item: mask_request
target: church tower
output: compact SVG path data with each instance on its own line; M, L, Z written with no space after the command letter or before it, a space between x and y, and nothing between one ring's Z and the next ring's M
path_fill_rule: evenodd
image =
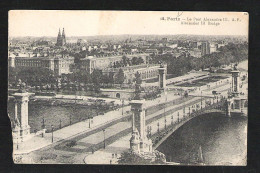
M66 44L66 40L64 28L63 27L62 36L62 45L65 45Z
M58 34L56 46L64 46L66 44L66 40L64 28L63 29L62 34L61 36L60 30L59 28L59 33Z

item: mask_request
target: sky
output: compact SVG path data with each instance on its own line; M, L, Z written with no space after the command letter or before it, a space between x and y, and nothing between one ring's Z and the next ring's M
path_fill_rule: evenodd
M248 20L249 14L241 12L191 12L145 11L91 11L47 10L11 10L9 13L9 37L24 36L36 36L40 37L45 36L51 36L56 37L58 33L59 28L65 28L66 37L75 36L85 36L108 35L135 34L144 35L149 35L153 34L160 35L174 35L179 34L202 35L248 35ZM181 24L181 21L185 22L189 17L192 23L200 17L202 21L204 18L219 19L228 18L229 22L219 22L219 26L213 25L200 25L191 25ZM178 17L180 21L166 20L160 20L162 17L168 18L166 17L174 18ZM232 21L232 19L240 19L237 21Z

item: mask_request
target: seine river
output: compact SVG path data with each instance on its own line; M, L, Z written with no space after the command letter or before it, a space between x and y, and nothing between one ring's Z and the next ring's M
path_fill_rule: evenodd
M194 164L198 163L198 159L201 154L205 164L214 165L241 165L246 164L247 136L247 117L242 117L240 116L229 118L219 113L213 113L206 115L202 115L191 120L184 125L175 132L156 149L165 154L168 161L176 162L186 164Z
M48 106L36 104L30 104L29 102L29 109L28 111L29 117L28 121L31 128L31 132L37 131L42 129L43 121L44 118L44 125L49 133L51 129L51 125L53 125L55 130L60 128L60 122L62 127L66 126L70 124L70 119L71 117L71 122L72 124L83 120L88 118L89 115L95 116L97 113L96 109L88 108L87 107L73 106L66 107L62 106ZM8 112L12 120L14 117L14 103L9 101L8 106ZM88 125L87 122L86 125Z

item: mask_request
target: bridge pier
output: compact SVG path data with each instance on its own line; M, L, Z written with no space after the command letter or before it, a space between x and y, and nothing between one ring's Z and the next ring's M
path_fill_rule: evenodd
M231 92L231 96L230 94L227 100L227 104L226 106L227 112L226 112L229 117L231 116L231 112L242 113L242 114L246 114L246 112L244 108L245 101L248 99L243 95L239 93L239 75L240 73L235 66L233 71L231 71L232 75Z

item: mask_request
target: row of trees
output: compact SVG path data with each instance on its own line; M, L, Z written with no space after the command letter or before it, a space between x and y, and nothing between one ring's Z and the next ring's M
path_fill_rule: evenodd
M130 59L125 56L123 56L121 61L114 62L114 64L110 67L114 68L127 67L125 66L139 65L144 63L144 62L143 58L139 57L134 57L131 59Z
M34 86L53 86L55 85L57 87L63 83L75 85L76 84L92 84L96 91L98 92L100 89L101 85L111 86L114 84L118 84L122 85L125 79L123 70L121 69L120 68L118 73L114 73L112 72L108 74L103 74L101 70L94 70L91 74L87 71L77 71L73 73L69 74L63 75L60 78L54 75L53 71L45 68L31 68L21 69L10 67L9 70L9 83L14 85L18 85L19 81L25 82L27 84L25 85Z
M232 63L239 63L239 62L247 59L248 57L248 44L231 44L231 43L223 47L219 48L219 52L215 52L204 56L200 58L193 57L191 56L187 56L183 55L177 58L171 55L167 55L151 56L151 61L154 63L158 63L159 61L166 62L167 64L167 69L168 73L173 74L176 76L179 76L184 74L192 70L202 70L206 68L214 67L218 67L222 65L228 65Z
M52 84L56 83L57 79L54 75L53 71L50 70L45 68L31 68L21 69L17 68L9 67L8 78L9 76L9 83L16 84L17 84L19 80L20 80L32 86L38 85L41 84Z

